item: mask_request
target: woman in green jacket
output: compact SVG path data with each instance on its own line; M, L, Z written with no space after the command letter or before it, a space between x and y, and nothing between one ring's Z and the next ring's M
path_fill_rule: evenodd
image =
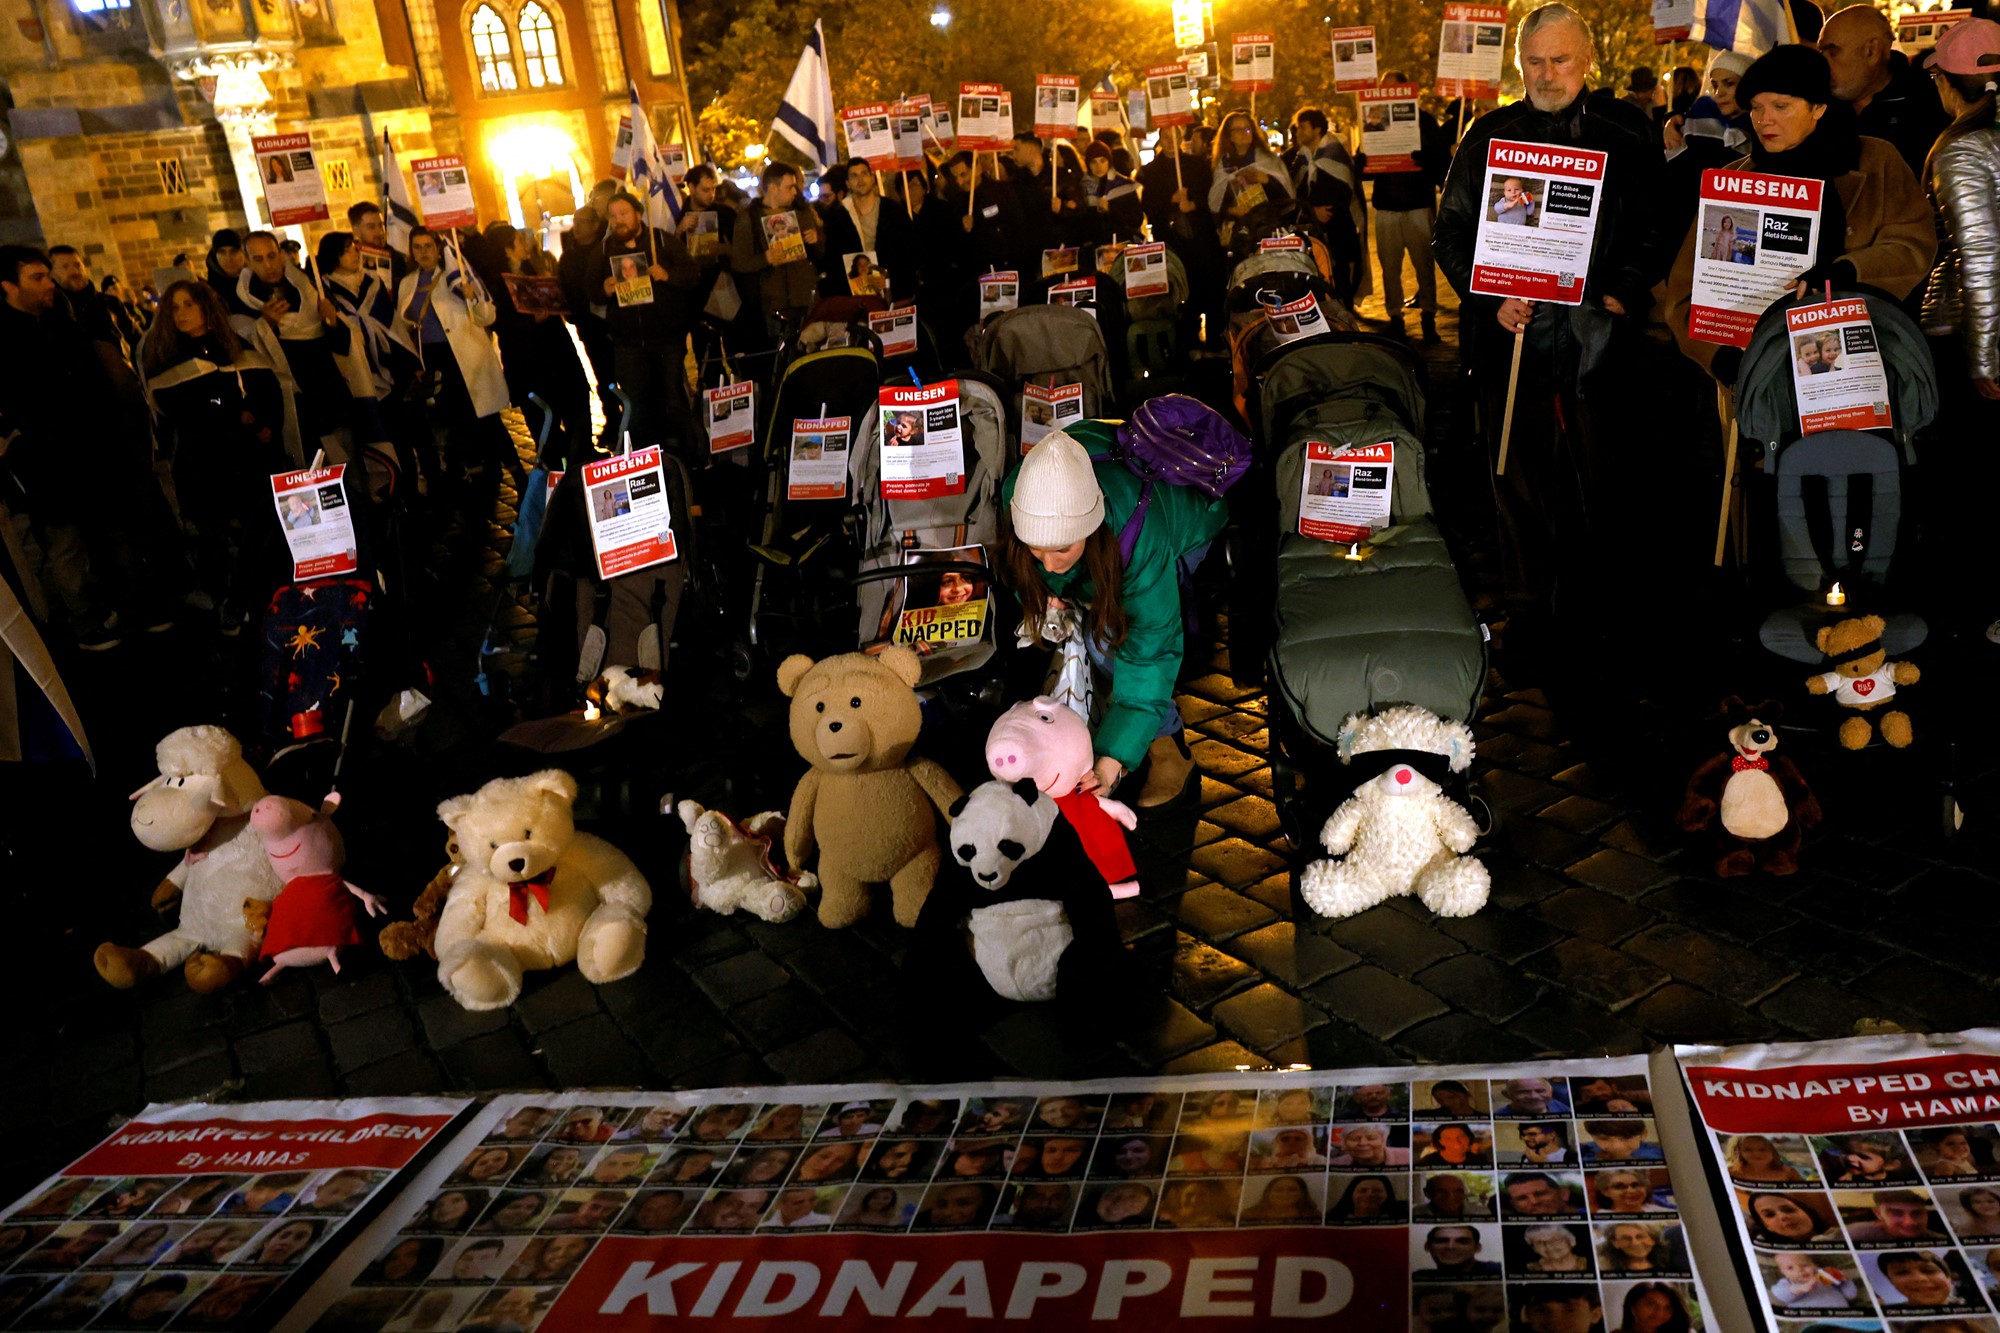
M1113 456L1117 423L1086 421L1043 438L1002 488L1006 506L999 549L999 572L1021 599L1026 633L1039 646L1067 606L1079 610L1084 643L1098 672L1109 676L1109 694L1094 736L1097 763L1084 788L1109 793L1146 758L1151 762L1138 805L1162 805L1183 791L1193 765L1173 695L1184 651L1181 573L1194 569L1227 522L1227 504L1190 487L1155 484L1130 560L1122 559L1120 537L1140 502L1143 481Z

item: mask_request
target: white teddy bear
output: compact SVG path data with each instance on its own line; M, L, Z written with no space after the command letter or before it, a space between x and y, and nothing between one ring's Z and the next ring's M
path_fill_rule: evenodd
M1366 767L1375 770L1327 820L1320 834L1325 849L1342 861L1318 860L1304 870L1300 890L1307 904L1322 915L1337 918L1355 915L1393 896L1413 893L1437 915L1470 916L1487 903L1491 879L1481 861L1467 855L1479 835L1475 820L1421 769L1463 774L1471 763L1475 744L1470 728L1412 705L1396 705L1374 716L1352 715L1345 720L1337 740L1341 762L1352 765L1360 756L1374 756Z
M805 906L805 893L818 887L818 880L809 870L792 876L772 861L772 845L781 846L786 819L776 811L761 812L737 824L719 810L706 809L693 800L682 800L674 808L690 835L687 870L692 899L696 905L726 915L742 909L772 924L788 921Z

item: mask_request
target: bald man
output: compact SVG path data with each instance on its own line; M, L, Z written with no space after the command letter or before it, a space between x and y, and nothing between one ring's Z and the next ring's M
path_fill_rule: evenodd
M1856 112L1859 133L1889 141L1921 181L1926 157L1948 119L1929 80L1893 47L1894 34L1887 16L1871 5L1857 5L1835 12L1826 21L1817 45L1831 67L1833 95Z

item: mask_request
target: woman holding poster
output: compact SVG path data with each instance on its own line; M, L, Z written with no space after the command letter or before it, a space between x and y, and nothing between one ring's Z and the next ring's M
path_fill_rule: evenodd
M1096 676L1109 678L1108 696L1094 725L1095 767L1083 788L1111 793L1145 759L1148 773L1137 805L1164 805L1183 791L1193 767L1172 693L1184 651L1181 579L1198 565L1229 516L1225 503L1189 486L1155 485L1141 511L1141 480L1113 455L1121 432L1139 427L1086 420L1044 437L1002 487L1006 503L997 568L1021 600L1027 637L1041 647L1080 631ZM1133 540L1121 541L1138 514Z
M477 443L484 442L499 460L511 459L512 447L496 419L510 401L500 358L488 333L497 313L489 293L455 253L447 254L438 236L422 226L412 229L409 249L414 269L404 277L398 292L395 330L400 341L419 348L426 374L438 384L435 421L450 428L455 444L454 469L482 460L471 457Z
M1208 203L1212 212L1235 225L1231 245L1232 253L1242 254L1274 227L1290 219L1294 211L1292 179L1281 161L1263 141L1255 121L1246 110L1227 113L1218 131L1213 150L1213 178L1209 186Z

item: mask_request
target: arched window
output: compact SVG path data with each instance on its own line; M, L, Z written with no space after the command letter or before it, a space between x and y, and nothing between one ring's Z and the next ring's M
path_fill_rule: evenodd
M518 86L518 80L512 57L508 29L501 17L488 5L482 3L472 16L470 30L473 50L482 89L488 92L514 91Z
M536 0L528 0L519 13L518 28L529 86L537 88L562 85L565 81L553 23L548 11Z

